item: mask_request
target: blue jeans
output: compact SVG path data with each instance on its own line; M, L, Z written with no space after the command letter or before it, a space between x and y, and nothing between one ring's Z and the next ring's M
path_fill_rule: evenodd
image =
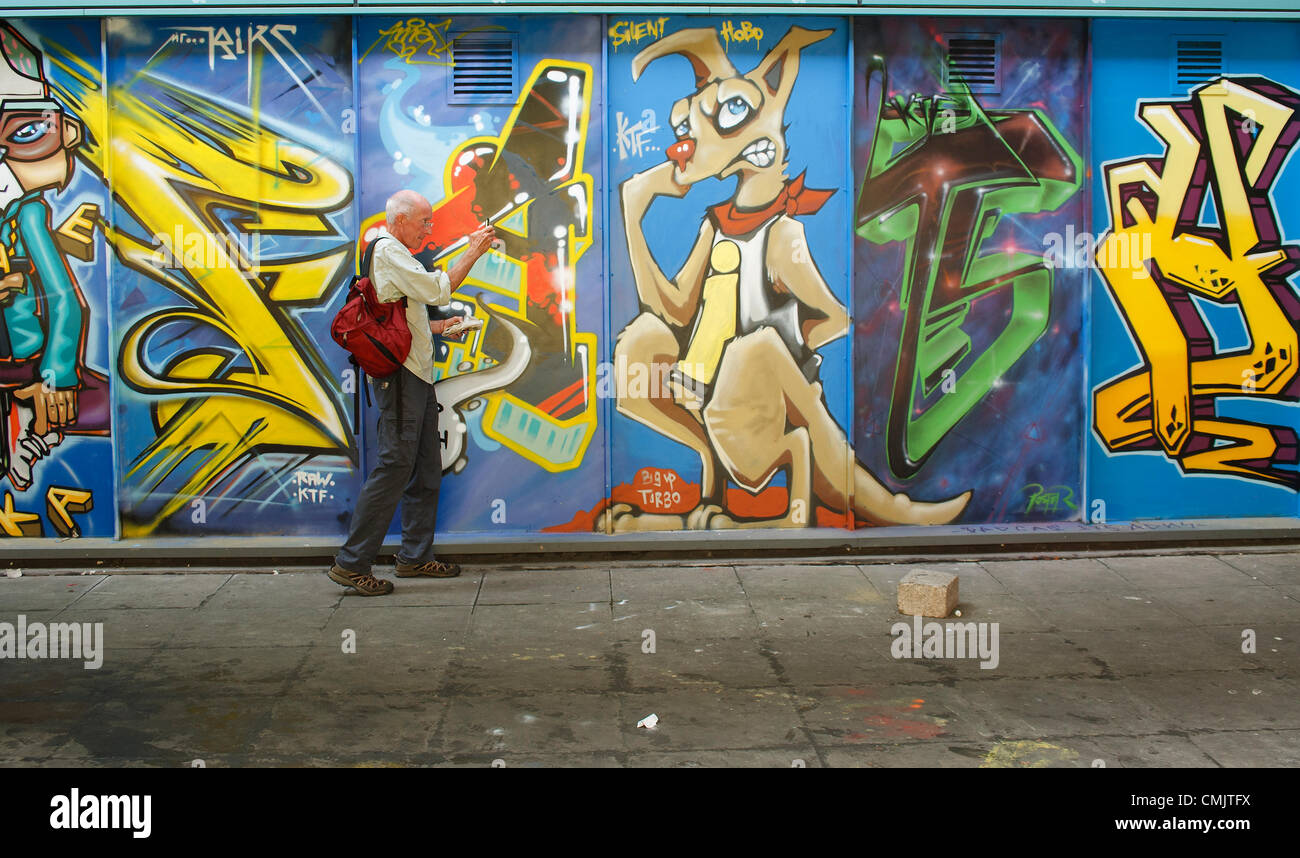
M441 476L441 438L438 428L438 406L434 388L404 367L398 373L387 378L371 380L374 396L380 411L378 423L378 462L362 487L351 523L348 540L336 556L336 564L346 571L361 574L368 573L381 547L399 501L402 505L402 542L396 561L405 564L421 564L435 559L433 545ZM397 384L401 386L401 416L397 414Z

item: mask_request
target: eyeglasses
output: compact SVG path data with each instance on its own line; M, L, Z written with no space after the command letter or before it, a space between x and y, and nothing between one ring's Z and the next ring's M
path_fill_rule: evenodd
M38 109L24 108L13 109L6 103L0 111L0 147L4 147L4 157L9 160L22 162L42 160L62 148L62 124L63 110L47 103Z

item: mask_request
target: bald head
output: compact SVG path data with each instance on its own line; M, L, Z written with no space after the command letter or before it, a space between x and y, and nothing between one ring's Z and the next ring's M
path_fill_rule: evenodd
M388 232L411 250L419 249L428 233L432 223L432 206L426 198L413 190L405 189L393 194L386 202L385 211Z

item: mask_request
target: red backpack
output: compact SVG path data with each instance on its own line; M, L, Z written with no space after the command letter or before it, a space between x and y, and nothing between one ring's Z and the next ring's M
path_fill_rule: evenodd
M406 318L407 298L391 302L379 302L369 275L374 249L382 237L372 242L365 252L362 263L362 275L354 276L350 284L347 299L332 321L331 334L336 342L351 354L351 362L372 377L383 378L398 372L410 351L412 338ZM358 378L359 388L365 380Z

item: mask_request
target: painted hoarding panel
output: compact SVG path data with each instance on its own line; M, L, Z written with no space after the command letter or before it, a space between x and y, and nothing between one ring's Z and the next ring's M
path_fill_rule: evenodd
M1082 160L1086 90L1083 24L1064 20L860 19L855 44L854 164L857 187L854 298L855 443L861 459L889 490L929 500L972 494L958 521L981 522L1078 519L1081 499L1083 268L1059 246L1086 232ZM1001 45L1001 78L992 85L943 80L944 52L965 44Z
M463 342L439 341L437 367L445 475L438 524L440 532L536 531L569 521L575 499L604 492L605 448L596 383L605 311L600 229L603 186L599 145L604 132L600 72L601 28L598 16L467 18L429 17L359 20L363 241L372 241L383 227L385 199L401 187L419 191L434 204L434 229L419 257L428 264L451 266L464 247L463 236L485 219L495 223L501 243L478 261L446 312L479 317L486 325ZM503 96L492 92L491 74L514 75ZM461 58L452 65L453 42Z
M99 170L108 175L113 193L112 225L117 445L121 531L125 538L158 533L337 533L355 495L357 448L341 383L342 353L328 337L329 320L348 276L356 224L353 202L354 129L350 22L347 18L108 19L108 87L86 85L79 96L90 105L109 104L108 125L92 129L97 140L112 141L96 152Z
M1300 25L1217 22L1174 23L1150 21L1139 27L1094 24L1095 223L1102 235L1095 251L1097 274L1092 287L1091 424L1088 453L1091 504L1102 503L1111 520L1296 514L1300 376L1296 353L1300 322L1300 298L1295 273L1300 266L1300 173L1291 157L1300 133ZM1222 46L1223 67L1178 81L1175 60L1180 44L1186 57Z
M81 82L101 78L100 26L97 20L46 19L0 22L0 83L2 151L0 160L0 474L4 479L0 532L7 536L114 536L115 529L110 400L110 302L102 224L108 196L90 153L103 149L104 105L80 97Z
M613 417L612 496L592 508L594 528L619 531L845 524L848 491L846 294L847 278L847 25L841 20L733 16L714 18L667 17L611 19L607 36L611 134L606 144L612 194L618 189L620 207L611 206L610 285L613 379L619 414Z

